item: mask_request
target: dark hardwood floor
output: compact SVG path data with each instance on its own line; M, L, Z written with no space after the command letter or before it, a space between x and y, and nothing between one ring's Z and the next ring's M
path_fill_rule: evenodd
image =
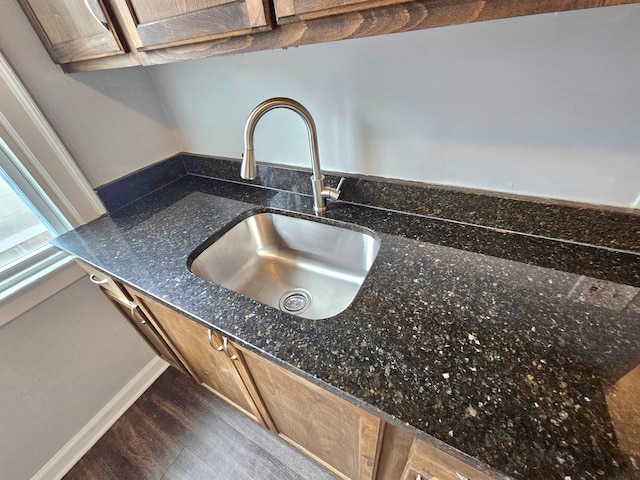
M64 478L68 480L108 479L145 480L243 479L286 480L293 479L316 480L333 480L337 478L323 467L306 457L276 435L264 429L207 390L170 367L158 379L71 470Z

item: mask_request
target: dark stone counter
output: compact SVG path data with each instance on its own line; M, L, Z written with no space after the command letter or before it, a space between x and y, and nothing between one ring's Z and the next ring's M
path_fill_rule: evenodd
M381 236L380 252L363 286L351 306L331 319L314 321L292 316L200 279L187 270L187 258L194 249L244 211L260 206L305 213L313 211L311 197L293 193L187 175L119 210L54 240L54 244L245 346L430 442L433 437L505 474L520 479L640 479L640 254L517 234L501 230L346 203L332 203L325 217L369 227Z

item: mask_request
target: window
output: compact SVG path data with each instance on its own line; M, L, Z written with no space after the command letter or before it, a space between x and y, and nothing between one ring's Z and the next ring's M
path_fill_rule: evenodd
M34 275L60 261L63 255L48 244L48 240L59 234L69 230L71 226L10 150L4 141L0 140L0 299L12 292L15 287Z
M0 203L0 216L13 212L15 221L25 228L12 228L15 233L5 233L0 241L6 242L0 260L0 327L79 279L83 274L79 268L74 268L70 258L47 244L41 244L38 240L69 230L71 226L77 227L106 213L104 207L69 153L2 54L0 52L0 173L0 189L4 197ZM5 217L3 229L10 221Z
M16 190L4 171L0 169L0 269L28 254L40 247L53 236L44 222L34 213L25 199L21 198L20 192Z

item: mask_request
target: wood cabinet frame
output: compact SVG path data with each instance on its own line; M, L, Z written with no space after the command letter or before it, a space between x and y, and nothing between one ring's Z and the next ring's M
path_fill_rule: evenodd
M597 0L593 1L559 0L548 0L544 2L491 0L417 0L383 6L376 8L367 8L324 17L281 23L271 31L225 39L198 43L194 48L165 48L148 52L148 59L151 64L169 63L187 59L196 59L266 50L281 49L305 45L388 34L522 16L633 3L640 3L640 0Z
M412 0L273 0L277 22L281 24L327 17L331 16L389 6L408 2Z
M484 472L471 466L449 454L424 441L415 438L412 443L407 462L400 480L415 480L419 475L423 480L431 478L435 480L495 480L495 478Z

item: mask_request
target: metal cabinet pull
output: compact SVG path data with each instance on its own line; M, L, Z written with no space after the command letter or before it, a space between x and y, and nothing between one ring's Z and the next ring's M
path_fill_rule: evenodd
M238 359L237 355L230 355L228 349L228 340L225 336L221 337L223 342L221 346L217 347L214 346L212 339L212 333L211 329L207 329L208 333L208 337L209 343L211 347L218 351L223 351L227 357L234 361Z
M212 337L212 333L211 329L207 329L208 335L208 339L210 346L214 349L218 351L223 351L223 346L217 347L213 344Z
M129 301L129 305L131 317L133 320L137 319L136 312L139 307L137 303L133 301ZM140 324L144 325L144 324L148 323L144 317L140 317L139 320Z
M230 355L228 349L228 340L226 337L222 337L223 339L223 349L226 355L232 360L237 360L238 357L235 355Z
M237 355L230 355L228 349L226 351L228 357L233 361L239 360L238 359ZM227 344L227 339L226 337L224 338L225 342L225 347Z
M91 282L97 285L102 285L108 283L108 279L99 280L94 274L91 274L89 277Z
M108 25L107 20L103 13L101 9L97 11L92 4L94 0L84 0L84 4L87 9L95 20L95 21L99 23L106 29L108 29ZM99 9L99 5L98 6Z

